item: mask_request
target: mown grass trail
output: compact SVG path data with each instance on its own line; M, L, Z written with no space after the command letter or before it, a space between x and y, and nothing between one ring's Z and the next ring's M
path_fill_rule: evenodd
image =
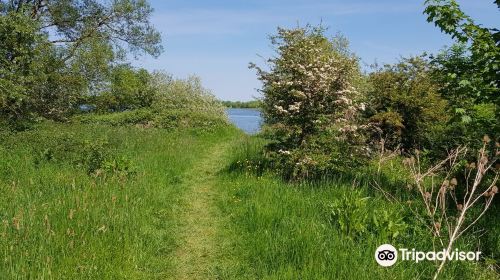
M175 252L175 263L176 267L173 279L210 279L213 275L215 266L216 266L219 245L217 241L217 236L221 226L220 215L215 204L217 196L215 185L217 173L224 167L226 155L231 142L229 141L216 144L205 157L195 163L191 169L187 172L187 176L182 184L185 188L183 197L179 206L174 215L180 220L178 242L179 246Z
M207 131L191 129L170 131L157 129L147 129L125 126L115 127L103 125L57 124L46 123L33 130L12 134L0 134L0 239L0 279L176 279L186 271L193 269L203 260L193 253L203 251L194 244L202 244L210 239L210 233L198 243L185 237L197 234L190 226L201 220L184 222L184 218L192 217L198 219L193 209L201 209L208 205L201 204L194 208L185 203L197 195L201 198L205 193L200 189L193 192L195 186L203 186L205 173L216 172L212 163L225 148L218 143L225 143L242 134L229 126ZM182 254L181 248L197 248L184 251L186 255ZM191 279L186 273L184 279Z

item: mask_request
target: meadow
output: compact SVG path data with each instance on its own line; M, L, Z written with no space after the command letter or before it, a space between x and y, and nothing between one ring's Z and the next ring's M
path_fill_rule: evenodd
M0 202L2 227L0 233L0 274L3 279L358 279L428 279L434 274L435 266L432 262L411 263L403 261L388 269L378 266L372 255L378 245L389 242L402 247L432 250L432 239L404 204L391 202L369 184L378 180L390 188L401 184L401 167L396 162L384 165L384 179L369 176L348 176L308 183L293 183L284 181L270 170L264 171L248 163L258 158L265 141L259 136L247 136L229 124L208 130L199 128L159 129L139 126L79 123L65 124L46 122L29 131L1 134L0 155ZM498 275L483 261L478 264L471 262L451 262L443 273L442 279L472 278L483 279L496 279ZM476 245L465 238L457 246L464 250L474 250Z
M426 251L433 250L435 241L407 205L418 202L405 191L404 170L398 160L383 164L382 175L376 173L376 163L354 175L333 177L313 183L295 183L285 182L269 171L262 172L254 166L241 162L255 162L262 148L263 140L254 136L241 139L232 151L231 163L224 175L220 177L219 189L222 195L218 205L230 224L226 233L233 242L234 254L238 259L225 272L228 279L431 279L435 271L435 263L428 261L418 263L410 262L398 262L391 268L380 267L374 260L374 253L379 244L390 243L397 248L415 248ZM498 279L498 274L492 269L491 262L451 262L439 279ZM483 250L483 257L496 256L498 240L494 236L495 229L490 229L483 240L482 249L487 248L492 250ZM472 234L456 246L465 251L478 249ZM388 199L383 192L373 186L378 181L385 191L390 191L395 195ZM495 214L496 209L492 209L492 214L485 218L489 224L496 224Z
M212 133L194 130L170 131L158 129L145 129L136 127L45 123L35 130L13 134L7 133L1 134L0 149L0 212L2 224L0 232L0 279L160 279L172 273L172 253L176 246L176 226L178 222L172 212L183 192L181 184L192 165L218 141L225 141L236 134L235 129L230 127L222 128Z

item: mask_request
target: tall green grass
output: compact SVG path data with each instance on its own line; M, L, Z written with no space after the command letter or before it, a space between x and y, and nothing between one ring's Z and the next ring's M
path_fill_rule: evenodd
M99 125L59 124L44 124L37 129L13 134L2 133L0 141L0 279L163 279L169 275L172 269L172 252L176 246L176 219L172 215L172 210L183 191L180 187L180 183L191 165L215 143L235 133L232 128L219 128L210 133L192 129L171 131L130 127L115 127Z
M16 133L0 132L0 265L0 279L164 279L173 277L175 251L179 244L179 218L174 215L184 193L182 182L193 175L190 169L216 143L232 140L242 134L233 128L221 126L210 129L183 129L167 130L138 126L90 124L62 124L44 123L35 129ZM413 199L406 189L404 170L397 162L387 162L379 175L367 168L342 177L335 176L311 183L293 184L282 181L262 157L262 147L267 142L257 137L242 136L227 160L227 167L217 174L217 200L221 224L217 239L218 249L216 263L211 264L212 275L219 279L429 279L435 271L435 264L425 261L420 263L400 262L389 268L381 268L374 260L374 249L384 243L426 251L433 249L433 239L407 206ZM465 236L457 246L464 251L482 249L487 259L480 262L450 262L442 275L442 279L497 279L498 275L491 269L497 265L499 253L498 222L494 211L481 221L481 244L477 245L476 230ZM375 181L403 203L390 202L369 183Z
M221 196L219 202L220 209L227 215L226 238L232 240L232 253L237 259L219 273L222 279L430 279L436 268L434 263L427 261L416 264L412 262L398 262L394 267L384 268L376 263L374 257L375 249L381 244L390 243L397 247L429 251L433 250L433 241L426 228L417 220L407 204L410 199L402 184L400 193L390 188L395 188L403 174L399 165L388 163L384 170L393 174L379 175L375 173L360 175L355 182L351 176L328 179L322 182L294 184L284 182L271 172L256 172L250 168L231 168L237 162L244 162L248 157L252 163L259 158L261 140L249 138L236 147L233 160L226 173L221 175L219 185ZM479 263L465 262L450 262L441 279L497 279L498 275L483 261ZM403 203L390 202L368 183L378 180L385 182L390 186L382 186L399 198ZM465 237L457 246L463 251L476 250L477 244L473 234ZM492 237L496 232L487 232Z

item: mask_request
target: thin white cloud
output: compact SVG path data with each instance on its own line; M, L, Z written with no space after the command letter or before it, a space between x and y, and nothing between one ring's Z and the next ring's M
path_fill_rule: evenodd
M352 3L346 3L332 2L334 3L306 4L283 6L276 6L270 5L264 8L257 8L244 10L232 9L216 9L212 8L184 10L177 10L174 12L165 12L155 13L153 17L153 23L161 29L166 28L166 36L193 35L203 34L208 35L230 35L241 34L246 28L250 28L261 25L265 26L295 23L299 20L304 20L317 19L319 15L324 18L334 16L364 15L382 13L400 13L409 12L421 9L420 5L413 3L408 3L404 2L396 4L392 3L372 3L368 4Z
M262 24L270 23L282 20L284 18L266 11L246 11L215 9L205 9L203 10L177 11L176 12L158 13L153 16L153 23L161 29L164 25L168 30L167 35L173 36L178 35L186 35L209 34L221 35L228 34L238 34L246 27Z

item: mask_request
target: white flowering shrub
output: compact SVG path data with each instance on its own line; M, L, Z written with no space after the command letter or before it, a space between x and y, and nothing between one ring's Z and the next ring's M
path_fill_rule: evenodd
M221 102L215 97L211 91L203 86L200 78L196 76L190 76L185 79L174 79L165 73L157 72L153 74L153 82L156 93L151 107L157 111L168 111L179 110L191 112L215 115L224 118L225 116L225 109Z
M272 44L275 48L277 55L267 60L268 67L264 69L252 63L250 67L256 69L258 77L263 82L263 113L266 126L266 134L272 141L267 147L267 152L286 177L294 179L321 176L330 171L344 171L358 163L362 149L357 121L358 111L363 109L363 104L357 102L359 95L352 83L360 76L358 60L348 49L346 40L340 36L330 40L324 36L324 28L307 26L303 28L289 29L279 28L277 34L271 37Z

